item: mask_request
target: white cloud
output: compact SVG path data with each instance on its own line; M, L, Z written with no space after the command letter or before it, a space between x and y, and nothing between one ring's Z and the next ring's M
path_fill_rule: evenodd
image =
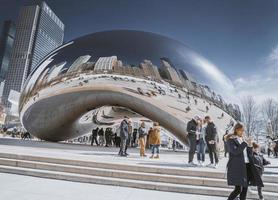
M268 98L273 98L277 100L278 102L278 44L265 59L263 63L265 67L261 70L252 73L250 76L246 77L240 77L238 78L234 81L235 89L240 96L253 95L259 104L261 102Z

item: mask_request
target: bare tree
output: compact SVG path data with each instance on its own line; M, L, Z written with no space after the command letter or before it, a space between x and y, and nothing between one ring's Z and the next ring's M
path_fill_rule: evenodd
M273 136L277 135L278 131L278 104L274 99L270 98L263 102L261 107L264 118L267 124L269 121L271 126L271 131L273 135Z
M246 130L247 136L252 136L257 130L259 128L257 123L258 121L258 116L259 110L257 105L255 101L253 96L247 96L242 99L242 105L243 111L242 113L243 117L243 121L246 127Z

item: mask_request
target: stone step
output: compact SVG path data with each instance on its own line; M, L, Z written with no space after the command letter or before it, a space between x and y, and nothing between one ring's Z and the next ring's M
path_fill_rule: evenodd
M147 181L166 183L179 184L185 185L206 186L215 187L228 188L227 184L225 179L212 178L198 177L182 175L178 175L158 174L146 173L142 172L126 171L115 169L109 169L97 168L78 166L49 163L33 161L19 160L14 159L0 158L0 165L16 167L20 167L33 169L64 172L71 173L89 175L104 177L109 177L134 180ZM264 191L277 192L278 184L269 183L265 183Z
M44 178L63 180L78 182L99 184L108 185L137 188L142 189L158 190L159 191L174 192L194 194L214 196L221 196L226 197L232 189L225 188L215 187L202 186L186 185L181 185L166 183L148 181L130 180L117 178L105 177L93 176L89 175L77 174L62 172L58 172L46 170L42 170L19 167L4 166L0 166L0 172L9 173L39 177ZM278 200L278 193L264 192L265 199ZM256 198L257 194L254 192L249 192L248 197L251 198Z
M202 171L200 170L196 171L191 169L183 169L177 168L171 167L173 168L157 167L141 166L130 164L110 163L89 161L79 160L65 159L49 157L34 156L26 155L12 154L4 153L0 153L0 158L6 158L22 160L36 161L43 162L59 164L79 166L90 167L110 169L115 169L127 171L143 172L150 173L162 174L177 175L183 175L203 177L212 178L225 178L225 173L221 172L211 172L207 173L206 171Z
M226 179L226 175L224 172L210 171L210 172L203 170L204 171L199 170L185 169L176 168L172 167L173 168L157 167L141 166L129 164L112 163L98 162L79 160L65 159L49 157L36 156L15 154L5 153L0 153L0 158L6 158L23 160L45 162L59 164L79 166L88 167L99 168L110 169L114 169L128 171L142 172L156 174L180 175L192 176L210 178L217 178ZM272 183L278 183L278 175L264 175L264 181Z

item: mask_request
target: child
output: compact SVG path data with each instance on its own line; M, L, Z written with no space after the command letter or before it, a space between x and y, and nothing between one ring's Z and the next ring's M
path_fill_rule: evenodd
M262 175L264 171L264 167L265 165L269 165L270 163L269 161L265 160L265 159L261 153L260 152L260 146L256 143L254 141L253 146L254 163L254 164L260 176L262 176ZM257 188L258 190L259 199L262 200L264 199L262 193L262 188L258 186Z
M160 127L158 123L159 122L154 122L154 128L153 126L152 130L149 135L149 143L150 145L152 150L152 154L150 158L153 158L159 159L159 147L161 143L160 132ZM155 152L155 150L157 155L154 157Z

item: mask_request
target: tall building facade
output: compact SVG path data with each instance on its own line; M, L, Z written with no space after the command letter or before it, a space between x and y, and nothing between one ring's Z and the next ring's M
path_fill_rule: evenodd
M77 71L79 68L80 67L84 64L88 62L91 57L90 55L85 55L83 56L79 56L73 63L69 68L67 72L70 72Z
M5 21L3 26L2 33L0 37L0 82L2 82L5 80L9 65L11 56L12 50L13 45L15 36L15 24L11 21Z
M140 62L140 67L143 71L145 76L149 76L155 79L160 80L161 80L161 77L159 72L157 66L153 65L151 61L149 60L144 60L141 64Z
M165 75L167 79L175 83L177 83L181 84L182 82L174 66L172 65L171 64L170 60L167 58L163 58L159 59L161 60L161 68Z
M95 66L94 70L97 71L112 71L117 64L117 56L113 56L109 57L100 57L97 61L95 65Z
M5 105L9 107L8 98L10 91L13 90L21 92L25 81L30 73L45 56L50 52L59 46L63 43L64 31L64 25L60 19L56 15L49 7L44 1L39 5L25 6L21 8L16 27L16 34L9 69L7 74L6 81L4 88L3 95L2 99Z

